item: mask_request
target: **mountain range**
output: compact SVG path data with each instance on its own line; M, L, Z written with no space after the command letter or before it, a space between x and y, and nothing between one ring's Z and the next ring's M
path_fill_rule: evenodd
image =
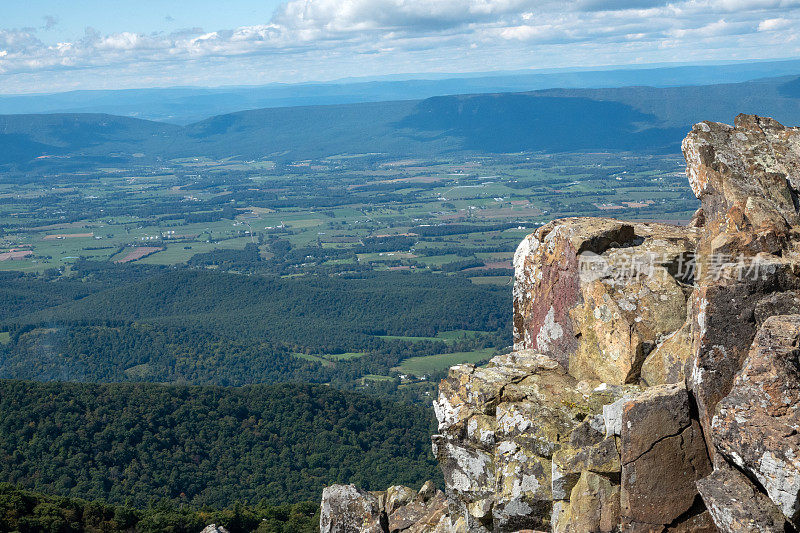
M634 150L648 152L677 152L684 132L699 120L730 121L739 113L755 113L771 116L787 124L800 123L800 77L794 75L736 83L677 87L627 87L596 89L547 89L538 91L437 96L425 99L347 104L268 108L217 115L185 126L106 114L78 113L0 115L0 163L22 169L46 165L82 165L92 161L153 162L180 157L234 157L247 159L300 160L344 154L381 153L391 156L430 156L456 153L540 151L553 152L584 150Z
M174 87L141 89L76 91L54 94L0 95L0 114L61 113L103 113L185 125L217 115L249 109L321 105L420 99L444 95L532 91L555 88L610 88L632 86L669 87L743 82L768 77L775 77L800 73L800 60L783 60L699 65L642 65L637 67L545 70L528 70L457 74L427 74L369 78L352 78L322 83L271 84L262 86L196 87Z

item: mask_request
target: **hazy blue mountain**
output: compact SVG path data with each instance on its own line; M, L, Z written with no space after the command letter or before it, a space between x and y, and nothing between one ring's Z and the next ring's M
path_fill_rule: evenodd
M176 139L182 135L182 127L163 123L102 114L30 114L26 115L0 115L0 161L7 163L28 161L40 156L109 156L119 152L128 157L144 152L151 153L164 151Z
M610 101L624 103L640 111L654 115L663 126L684 126L702 120L729 122L739 113L757 114L772 117L788 125L800 124L800 78L796 76L762 79L743 83L661 88L647 87L630 87L614 89L560 90L543 91L536 93L544 96L589 98L596 101Z
M791 60L719 65L673 66L612 69L546 71L534 70L461 75L451 74L408 76L415 79L395 79L391 77L371 80L351 79L328 83L274 84L263 86L208 88L181 87L149 89L95 91L78 91L56 94L13 96L0 96L0 114L43 113L102 113L187 124L216 115L257 108L323 105L417 99L446 95L528 91L555 88L612 88L630 86L664 87L744 82L760 78L800 73L800 60Z
M607 150L678 152L680 141L693 123L703 120L731 121L739 112L769 115L786 124L800 124L800 78L793 76L730 84L678 87L635 87L596 89L555 89L530 92L439 96L426 99L387 102L270 108L219 115L185 126L99 114L17 115L0 116L0 150L2 161L22 163L40 156L70 156L69 163L74 165L87 158L110 157L118 161L196 156L290 159L306 159L346 153L377 153L422 156L461 151L484 152ZM49 158L37 163L53 164Z

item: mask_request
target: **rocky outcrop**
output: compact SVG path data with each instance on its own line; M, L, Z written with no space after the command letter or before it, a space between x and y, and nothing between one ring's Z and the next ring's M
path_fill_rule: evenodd
M718 530L725 533L784 533L793 529L787 527L785 518L776 505L761 491L754 486L746 476L722 460L718 460L711 476L698 481L697 486Z
M795 270L798 244L798 187L800 180L800 130L784 127L771 119L740 114L733 127L724 124L705 122L697 124L682 143L690 185L701 202L704 222L696 251L698 274L693 297L691 388L697 401L704 428L709 429L717 403L728 394L756 333L756 309L777 311L775 297L781 294L791 302L800 286ZM777 302L778 309L789 302Z
M696 233L694 229L654 224L630 224L608 219L575 218L554 221L540 228L521 243L515 254L514 317L514 349L531 349L547 355L557 361L578 379L592 379L617 385L637 382L644 362L653 349L682 327L688 317L686 304L691 280L685 264L694 248ZM679 380L683 353L673 351L673 362L655 358L653 376L660 374L659 383L671 376Z
M403 486L394 486L383 492L367 492L359 489L352 485L335 485L324 488L321 507L320 524L320 533L381 533L386 532L401 533L450 533L467 532L462 520L451 521L448 511L447 500L442 492L435 489L431 481L425 483L419 491Z
M323 497L323 531L367 531L510 532L540 530L560 532L674 532L795 531L800 525L800 285L797 268L800 221L800 130L784 127L770 119L740 115L733 127L714 123L698 123L683 143L689 181L702 206L688 227L583 218L556 220L538 229L521 243L515 255L514 351L492 359L487 366L457 365L442 382L434 407L439 424L432 446L445 476L445 492L423 504L406 489L373 494L349 488L347 497ZM336 514L350 529L331 529Z
M439 422L439 434L433 436L434 452L442 468L449 497L459 516L465 519L470 531L508 531L549 528L554 497L567 500L581 470L571 463L596 461L599 471L603 462L611 462L619 475L619 459L615 443L607 447L608 457L603 457L602 450L593 455L581 445L600 443L605 433L601 415L603 405L613 402L632 389L618 386L593 387L588 382L579 382L554 360L531 350L523 350L493 358L487 366L459 365L451 368L448 376L440 385L440 395L434 406ZM561 456L561 467L553 462L553 455L571 441L575 442L574 453L584 452L585 457Z
M798 377L797 372L798 299L800 284L797 274L798 254L798 186L800 182L800 129L786 128L769 118L738 116L734 127L713 123L698 123L683 143L691 187L702 203L704 223L696 253L699 270L692 298L693 313L690 322L692 349L687 378L715 465L714 474L698 484L719 528L728 531L781 529L798 525L798 496L800 485L795 454L800 454L798 418L792 407L797 400ZM782 521L774 516L773 505L784 515ZM747 526L748 515L755 521Z
M227 529L222 526L219 526L215 524L210 524L203 529L201 533L229 533Z

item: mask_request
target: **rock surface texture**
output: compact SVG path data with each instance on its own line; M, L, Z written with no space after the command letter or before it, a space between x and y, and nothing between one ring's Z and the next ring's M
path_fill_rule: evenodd
M419 491L403 486L394 486L383 492L365 492L352 485L335 485L324 488L321 507L320 529L321 533L352 533L357 532L372 533L395 532L413 533L467 531L463 524L463 520L456 518L453 522L448 512L448 503L444 494L435 488L431 482L426 482Z
M581 218L552 221L524 239L515 254L514 351L494 358L486 366L456 365L443 380L434 407L440 426L431 441L445 478L444 494L427 485L419 492L396 486L383 493L367 493L350 486L328 487L323 494L321 532L573 532L795 532L800 525L800 241L800 131L762 117L740 115L733 126L707 122L696 124L683 143L690 185L702 205L688 227Z

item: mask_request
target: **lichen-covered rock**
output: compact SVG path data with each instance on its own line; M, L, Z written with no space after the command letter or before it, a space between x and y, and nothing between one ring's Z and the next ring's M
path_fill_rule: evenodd
M522 242L515 254L514 329L515 349L532 349L552 357L579 379L590 379L615 384L637 382L642 364L650 351L683 325L686 319L687 280L681 279L678 264L686 260L693 247L694 229L655 224L629 224L607 219L572 218L554 221L540 228Z
M774 257L763 260L764 266L758 279L725 279L703 282L696 288L692 297L692 354L687 367L687 380L697 402L700 420L706 432L706 439L710 440L711 423L717 404L730 392L736 374L741 368L757 330L756 309L764 310L776 292L794 291L793 287L800 286L789 257Z
M569 501L561 503L554 508L552 532L559 533L609 532L619 531L620 517L620 486L612 482L610 478L588 471L584 471L571 491Z
M374 494L361 490L352 485L335 485L324 488L322 497L320 521L320 533L363 533L375 531L377 533L382 531L381 520L387 521L379 497Z
M781 512L768 497L756 488L747 477L719 459L715 464L714 473L697 482L698 489L719 531L723 533L783 533L793 530L788 526Z
M712 425L713 442L718 451L746 473L759 481L772 501L778 506L789 521L799 524L800 514L800 315L772 316L766 320L757 335L744 366L737 376L731 391L719 404Z
M463 517L470 531L516 531L524 529L551 529L555 531L612 531L624 525L631 531L658 530L692 531L693 527L714 531L709 518L699 501L695 482L712 470L698 421L692 417L691 401L683 383L643 389L637 386L612 386L577 380L553 360L529 350L496 357L485 367L456 365L442 383L436 404L440 433L434 437L434 449L444 473L453 516Z
M553 479L553 456L569 442L575 430L584 425L584 421L601 413L604 406L638 387L598 387L574 379L558 363L529 349L496 357L487 366L459 365L451 368L448 377L441 383L439 397L435 404L440 433L433 438L434 450L444 473L448 493L457 513L465 519L471 531L512 531L549 527L552 509L553 490L571 490L572 486L559 488L559 479ZM603 469L602 462L608 460L613 464L613 458L602 459L603 449L596 453L596 468ZM594 456L588 452L577 459L590 462ZM602 426L592 431L601 435L606 431Z
M431 481L425 483L419 492L405 486L394 486L383 492L370 493L358 489L352 485L334 485L324 489L321 508L320 527L321 533L467 533L467 529L463 520L451 520L448 514L448 502L443 492L436 490Z
M201 533L229 533L227 529L226 528L222 526L218 526L217 524L210 524L203 529Z
M693 354L688 378L697 401L701 420L708 436L715 407L728 393L753 339L757 326L754 308L768 313L773 292L796 292L800 286L795 270L799 241L796 236L800 219L798 212L798 186L800 182L800 129L784 127L772 119L740 114L733 127L708 121L697 124L683 142L689 180L695 194L701 201L704 221L696 253L697 287L692 298L693 318L692 322Z
M405 486L398 485L390 487L386 490L385 505L386 513L390 515L398 509L411 503L417 496L417 491Z
M733 127L722 123L705 122L697 123L681 145L687 162L687 175L693 191L702 202L704 221L704 232L713 240L722 235L733 235L739 245L750 248L751 252L770 251L771 243L785 242L787 230L800 223L797 206L796 192L800 186L800 129L785 127L773 119L749 115L738 115ZM751 233L742 239L741 232Z
M386 510L388 516L388 531L393 532L420 531L429 531L437 526L447 511L447 501L445 495L439 491L434 497L426 501L420 498L413 498L391 510L388 506Z

